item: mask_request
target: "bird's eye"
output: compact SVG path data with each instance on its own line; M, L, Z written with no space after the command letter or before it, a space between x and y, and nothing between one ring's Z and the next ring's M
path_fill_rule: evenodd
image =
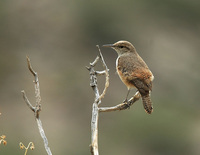
M124 48L124 46L119 46L119 48Z

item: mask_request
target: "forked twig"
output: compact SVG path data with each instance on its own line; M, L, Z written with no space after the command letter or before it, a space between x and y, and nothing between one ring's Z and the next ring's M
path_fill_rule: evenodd
M105 95L107 89L109 85L109 78L108 69L106 65L100 50L99 46L97 44L97 46L99 50L99 56L97 56L95 60L91 63L90 62L90 67L87 67L90 73L90 85L92 88L95 94L95 99L93 105L92 113L91 126L91 140L90 151L92 155L97 155L99 154L98 149L98 125L99 111L98 106L100 105L101 101L101 100ZM106 76L106 80L105 87L101 95L99 92L99 90L97 86L97 75L103 75L105 74ZM98 62L101 58L101 61L105 70L103 71L95 71L94 67Z
M36 120L38 126L39 132L44 142L45 149L48 155L52 155L51 151L48 145L48 141L42 126L42 123L39 116L41 109L41 98L40 93L39 82L37 72L34 71L31 64L29 57L27 57L27 62L29 71L33 74L34 78L35 90L36 103L35 107L32 105L28 99L24 90L21 91L23 95L23 98L28 107L34 112Z

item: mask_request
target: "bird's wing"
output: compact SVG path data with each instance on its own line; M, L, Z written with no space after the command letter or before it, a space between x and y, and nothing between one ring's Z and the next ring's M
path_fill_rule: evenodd
M118 63L117 67L118 73L121 76L123 76L124 80L125 83L129 83L135 86L140 92L145 94L150 91L152 90L152 77L153 75L146 65L143 65L135 63L127 63L131 61L129 60L128 62L127 60L127 56L126 58L122 57L120 57L119 56L117 64ZM131 60L134 61L132 57L129 57L128 59L132 59Z
M144 95L149 93L150 90L151 92L152 88L152 82L151 81L147 83L147 82L142 79L136 78L135 79L131 79L129 82L133 84L139 91L143 96L144 93Z

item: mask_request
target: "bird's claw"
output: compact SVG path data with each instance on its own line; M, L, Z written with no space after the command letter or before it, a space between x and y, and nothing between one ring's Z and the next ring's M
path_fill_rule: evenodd
M124 105L125 110L126 109L130 109L131 103L130 105L130 101L129 103L127 99L126 99L123 101Z

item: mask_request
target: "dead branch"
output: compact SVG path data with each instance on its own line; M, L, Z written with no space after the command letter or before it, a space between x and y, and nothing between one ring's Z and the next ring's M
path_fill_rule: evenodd
M28 107L34 112L36 120L38 126L39 132L44 142L45 149L48 155L52 155L51 151L48 145L48 141L42 126L42 123L39 116L41 109L41 98L40 93L39 82L37 72L34 71L30 62L30 60L28 56L27 58L27 62L29 71L33 74L34 78L35 93L36 101L35 107L32 105L28 99L24 90L21 91L23 95L23 98Z
M105 62L100 49L98 44L97 47L99 50L99 52L102 64L104 69L106 80L104 89L102 93L99 98L101 101L102 97L103 99L105 95L108 87L109 87L109 70Z
M94 61L95 62L90 63L90 67L87 67L90 73L90 86L91 86L93 90L95 95L95 99L93 105L92 113L91 126L91 141L90 150L92 155L97 155L99 154L98 147L98 125L99 111L98 106L100 105L101 101L101 99L105 96L107 88L108 88L109 84L109 76L108 71L109 71L101 53L99 46L97 44L97 46L99 50L99 54ZM106 76L106 80L104 89L101 95L99 92L99 90L97 86L97 76L100 75L104 75ZM98 62L101 59L102 64L105 70L103 71L95 71L94 67Z
M98 144L98 126L99 112L107 112L121 110L129 109L131 105L135 102L141 97L139 92L135 92L137 93L127 102L129 103L124 103L111 107L99 107L99 106L101 103L102 98L104 97L109 86L109 70L105 62L102 54L100 49L98 45L97 44L98 51L99 49L99 54L96 58L90 65L89 67L85 67L89 70L90 78L90 85L94 91L95 97L92 110L91 129L91 138L90 151L92 155L99 155ZM106 78L104 90L103 91L101 95L99 92L99 90L97 84L97 76L101 76L99 75L105 75ZM95 71L95 65L99 62L97 61L101 60L104 70L102 71Z
M120 104L112 107L99 107L99 112L104 112L119 111L129 109L131 105L133 105L136 101L140 99L141 96L139 92L137 91L134 96L130 99L128 100L128 104L127 102L123 103Z
M95 94L95 100L93 104L92 114L91 125L91 141L90 150L92 155L97 155L99 154L98 149L98 121L99 115L98 106L101 102L101 100L99 100L99 91L97 85L97 75L94 69L94 67L97 63L99 60L99 56L97 56L93 63L90 63L90 67L87 67L88 71L89 69L90 75L90 85L92 88Z

